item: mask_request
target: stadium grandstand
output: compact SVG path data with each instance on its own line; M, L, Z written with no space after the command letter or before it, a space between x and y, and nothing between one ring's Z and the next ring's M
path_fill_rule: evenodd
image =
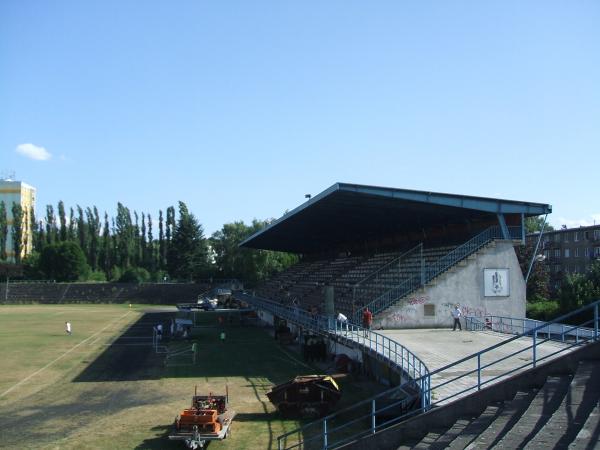
M513 246L525 241L524 221L526 217L551 213L551 206L546 204L340 183L336 183L243 242L242 247L293 252L303 255L300 263L270 279L255 290L258 295L285 304L298 303L302 309L316 308L326 314L342 313L359 323L362 309L368 306L375 315L374 328L446 327L452 324L450 309L459 303L465 314L482 317L489 314L525 317L525 283Z
M600 374L599 301L548 323L525 319L526 285L514 248L525 243L525 218L551 213L549 204L351 184L337 183L240 243L242 247L292 252L301 255L300 262L251 290L235 294L255 307L262 321L276 325L284 321L297 336L318 334L328 340L330 348L351 358L364 374L390 386L389 390L277 437L277 449L312 448L393 449L408 448L522 448L531 443L532 448L597 448L600 432L600 392L597 381ZM452 310L458 305L468 335L452 334ZM360 326L367 307L374 315L371 330Z

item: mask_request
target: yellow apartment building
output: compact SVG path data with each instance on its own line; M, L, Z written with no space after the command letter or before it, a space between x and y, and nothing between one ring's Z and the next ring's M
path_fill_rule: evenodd
M23 211L22 226L21 259L31 253L33 245L31 222L31 210L35 209L36 193L36 189L29 185L20 181L16 181L9 179L0 179L0 202L4 202L7 214L8 234L6 241L6 253L9 261L14 261L15 257L14 246L12 236L13 217L12 210L13 203L20 204Z

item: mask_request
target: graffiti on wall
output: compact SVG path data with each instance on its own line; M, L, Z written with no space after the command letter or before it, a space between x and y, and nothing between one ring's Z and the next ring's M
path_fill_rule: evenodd
M463 315L464 316L468 316L477 317L481 318L488 314L488 312L485 306L474 306L466 304L460 304L459 307ZM446 302L441 304L442 314L447 314L445 315L451 316L451 311L454 309L455 303Z

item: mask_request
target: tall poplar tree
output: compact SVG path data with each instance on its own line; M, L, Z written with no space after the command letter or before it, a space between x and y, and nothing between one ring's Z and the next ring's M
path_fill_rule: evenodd
M164 232L163 215L162 210L159 210L159 231L158 254L158 265L159 269L164 270L166 266L166 248L164 240Z
M60 241L64 242L65 241L67 240L67 228L65 210L64 204L62 200L58 202L58 212L60 228L59 229L59 235Z
M69 221L68 230L68 240L71 241L75 242L77 238L76 235L76 222L74 214L74 210L73 207L70 207Z
M12 239L15 262L18 264L21 262L21 255L23 240L23 211L21 205L13 201L12 210L12 218L13 222L12 227Z
M0 260L6 260L7 258L6 248L8 235L8 225L6 205L4 201L0 201Z
M54 214L54 210L52 205L46 205L46 240L48 244L51 244L57 241L57 234L56 219Z

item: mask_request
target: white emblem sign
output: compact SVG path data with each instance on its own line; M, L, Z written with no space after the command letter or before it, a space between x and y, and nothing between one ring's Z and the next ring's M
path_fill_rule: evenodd
M509 289L510 284L509 281L509 269L484 269L484 294L486 297L505 296L510 296Z

